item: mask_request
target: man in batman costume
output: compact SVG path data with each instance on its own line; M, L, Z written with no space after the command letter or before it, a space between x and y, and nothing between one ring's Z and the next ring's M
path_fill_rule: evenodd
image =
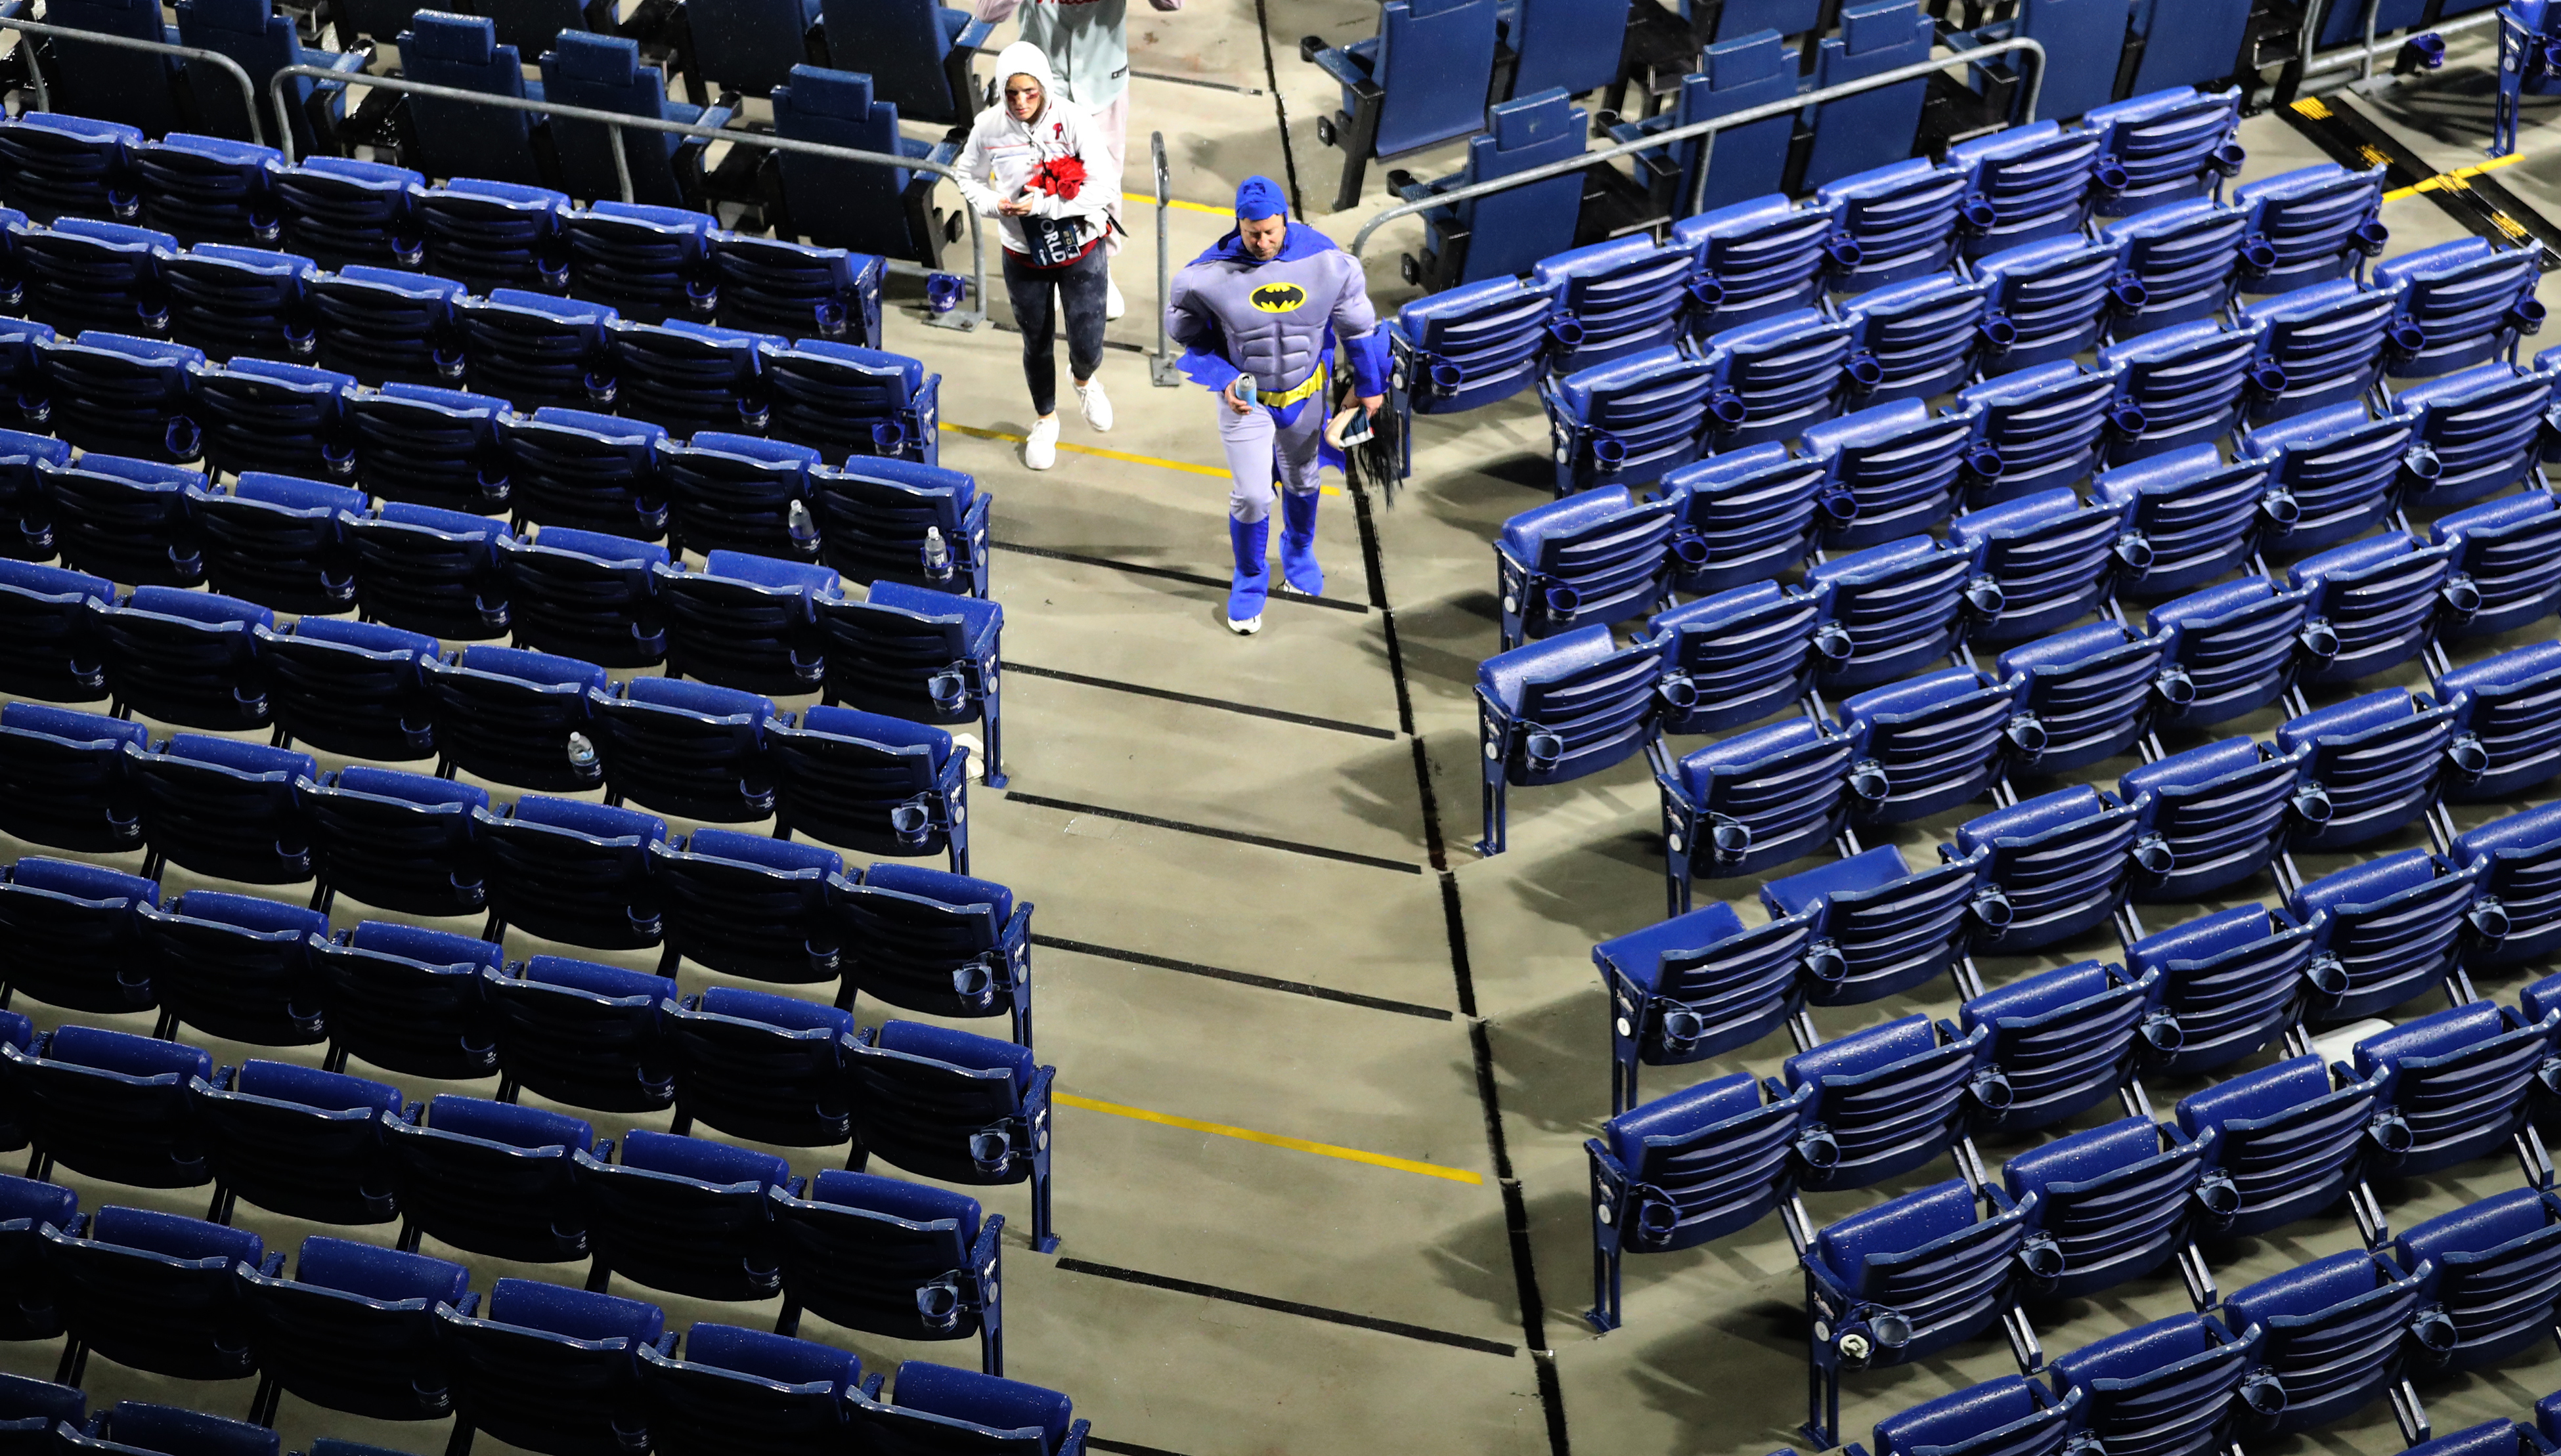
M1234 574L1226 624L1241 635L1259 631L1269 584L1267 551L1276 476L1280 496L1282 589L1320 594L1324 577L1313 553L1319 466L1329 401L1327 359L1339 341L1360 404L1375 415L1383 404L1390 367L1388 340L1368 299L1361 263L1311 227L1288 220L1280 187L1258 175L1240 184L1235 205L1236 228L1174 276L1166 309L1167 333L1187 349L1180 366L1187 377L1218 393L1220 432L1233 479L1230 507Z

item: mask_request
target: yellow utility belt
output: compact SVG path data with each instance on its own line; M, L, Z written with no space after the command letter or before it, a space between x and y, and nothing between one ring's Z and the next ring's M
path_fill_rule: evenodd
M1300 385L1282 393L1261 395L1258 402L1268 406L1284 407L1316 396L1323 389L1327 371L1321 364Z

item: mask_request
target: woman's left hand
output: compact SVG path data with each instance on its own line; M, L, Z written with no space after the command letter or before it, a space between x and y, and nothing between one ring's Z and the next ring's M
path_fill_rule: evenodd
M998 213L1003 216L1022 217L1031 215L1032 207L1028 202L1010 199L999 202Z

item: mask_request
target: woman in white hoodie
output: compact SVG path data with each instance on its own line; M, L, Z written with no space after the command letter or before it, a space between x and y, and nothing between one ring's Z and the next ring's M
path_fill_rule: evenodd
M1071 365L1084 418L1098 432L1110 428L1112 410L1095 375L1102 361L1108 285L1106 241L1110 207L1119 190L1119 171L1090 114L1058 91L1041 48L1018 41L999 52L996 69L1003 104L980 111L954 169L961 175L960 190L976 214L997 220L1004 250L1003 275L1016 321L1024 337L1024 369L1037 418L1026 441L1025 464L1044 471L1055 463L1058 434L1054 341L1058 313L1064 312Z

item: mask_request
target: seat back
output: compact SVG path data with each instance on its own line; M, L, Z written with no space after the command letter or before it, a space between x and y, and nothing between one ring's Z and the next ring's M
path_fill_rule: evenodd
M2108 597L2122 564L2128 506L2104 501L2085 506L2071 491L2061 489L2024 496L1961 517L1950 526L1950 541L1973 551L1978 569L1998 587L1997 615L1977 620L1969 634L1975 640L2004 644L2047 635L2098 609Z
M1985 938L2004 952L2024 951L2053 943L2105 922L2126 899L2137 825L2134 809L2087 785L2031 798L1961 825L1955 846L1942 846L1943 857L1974 859L1989 895L2004 904L2007 922L1988 926Z
M2233 140L2238 127L2240 94L2236 88L2213 92L2192 89L2188 81L2220 78L2219 68L2195 78L2163 75L2192 66L2197 52L2212 52L2229 20L2218 14L2200 26L2195 16L2155 14L2160 0L2137 0L2133 28L2147 40L2131 98L2095 108L2083 116L2083 126L2103 137L2103 151L2093 177L2102 192L2097 211L2104 216L2123 216L2205 193L2215 177L2237 174L2244 156ZM2172 22L2157 53L2149 39L2163 20ZM2216 69L2228 64L2222 56L2212 56L2208 65ZM2193 6L2195 0L2165 0L2172 7Z
M1688 699L1687 707L1667 703L1662 716L1663 731L1677 733L1712 731L1757 722L1800 700L1807 693L1820 652L1818 603L1799 589L1766 582L1720 592L1656 614L1646 623L1645 638L1660 645L1666 683L1676 676L1688 685L1669 696Z
M1794 438L1838 411L1847 381L1850 325L1810 308L1723 331L1708 338L1705 348L1710 384L1706 400L1709 436L1714 448L1731 448L1773 439Z
M1454 226L1469 235L1459 282L1525 273L1539 259L1572 246L1575 240L1573 222L1580 210L1581 184L1574 173L1454 205ZM1486 182L1581 154L1589 128L1587 112L1569 102L1566 90L1519 88L1514 99L1487 109L1485 133L1471 138L1458 178L1462 184Z
M2116 415L2125 422L2139 417L2141 426L2111 445L2108 454L2114 464L2220 438L2240 419L2251 392L2256 340L2246 332L2229 329L2210 319L2161 329L2100 350L2099 366L2118 380Z
M2491 965L2512 963L2539 955L2561 931L2561 899L2556 899L2555 869L2561 867L2561 827L2550 805L2490 821L2456 839L2450 858L2478 877L2475 901L2468 913L2476 940L2467 958ZM2541 1011L2529 1001L2528 1014L2539 1016Z
M2066 1136L2008 1160L2003 1166L2004 1188L2028 1213L2034 1234L2052 1240L2060 1264L2051 1274L2031 1275L2028 1288L2038 1295L2082 1297L2148 1274L2173 1258L2185 1242L2205 1166L2202 1149L2179 1130L2136 1116Z
M804 1199L776 1196L771 1200L777 1244L792 1297L829 1321L872 1332L914 1338L957 1338L977 1333L996 1273L995 1241L981 1236L1002 1221L983 1219L978 1202L958 1194L894 1179L830 1169L818 1174ZM938 1306L931 1324L919 1308L928 1302Z
M1970 1086L1981 1067L1988 1034L1962 1035L1954 1026L1918 1014L1837 1039L1789 1058L1784 1072L1788 1087L1805 1092L1804 1121L1821 1125L1822 1136L1809 1136L1801 1153L1804 1187L1822 1189L1860 1188L1931 1163L1962 1135L1975 1108Z
M572 1182L575 1153L595 1147L592 1125L567 1115L476 1098L438 1094L424 1106L414 1105L400 1118L386 1118L383 1133L402 1212L412 1225L457 1247L496 1257L556 1263L587 1254L587 1240Z
M1813 189L1850 174L1908 157L1924 98L1925 83L1917 79L1821 104L1813 114L1814 139L1799 185ZM1822 41L1812 81L1816 90L1842 84L1927 59L1933 33L1916 0L1873 0L1841 10L1841 35Z
M2242 1236L2265 1231L2329 1209L2362 1177L2366 1159L2378 1149L2368 1132L2384 1088L2380 1078L2334 1081L2317 1056L2305 1055L2235 1076L2177 1103L2178 1126L2207 1150L2210 1184L2229 1185L2230 1199L2215 1193L2213 1202L2232 1211L2228 1220L2218 1217L2213 1231Z
M2524 328L2539 325L2544 309L2531 297L2540 273L2539 255L2532 249L2498 247L2483 240L2469 239L2403 253L2375 268L2374 285L2396 295L2394 326L2387 336L2386 369L2395 378L2436 377L2511 353Z
M2147 1049L2175 1050L2180 1043L2176 1018L2159 1013L2160 977L2129 976L2113 963L2086 961L2057 970L2037 973L1966 1001L1960 1012L1965 1030L1988 1029L1987 1072L2006 1084L2008 1101L1990 1111L1985 1121L2005 1129L2050 1126L2103 1100L2131 1077L2136 1053Z
M565 30L540 58L546 98L570 105L626 113L654 120L686 119L671 115L662 69L639 64L637 41L579 30ZM564 119L551 123L565 184L574 194L599 199L618 196L624 189L612 157L607 127L596 122ZM669 133L621 132L631 200L644 205L682 206L686 200L671 162L685 139Z
M2539 360L2532 371L2496 363L2481 365L2398 393L2394 403L2418 415L2418 439L2403 461L2403 501L2421 509L2458 505L2502 491L2535 468L2538 421L2548 404L2554 378Z
M1494 0L1389 0L1382 10L1370 80L1387 92L1380 112L1375 155L1392 156L1475 132L1484 124L1484 98L1497 44Z
M2136 941L2127 950L2127 965L2134 974L2162 976L2162 1008L2177 1018L2181 1036L2179 1049L2156 1063L2175 1075L2227 1065L2279 1038L2296 1020L2312 951L2309 931L2284 913L2249 904L2192 920Z
M2547 644L2514 649L2439 676L2435 695L2455 711L2460 738L2468 736L2480 748L2485 763L2476 779L2448 786L2448 797L2463 800L2502 797L2561 774L2561 646Z
M1969 380L1984 341L1980 325L1987 284L1949 276L1933 275L1863 293L1844 310L1857 324L1857 344L1846 365L1853 397L1874 404L1934 398ZM1865 377L1874 374L1872 389Z
M504 953L498 944L393 922L367 920L314 950L331 1045L384 1069L414 1075L466 1080L494 1074L497 1066L494 1044L484 1028L479 971L500 965Z
M2561 1213L2543 1190L2520 1189L2490 1196L2411 1226L2389 1245L2393 1261L2419 1279L2424 1301L2440 1305L2455 1327L2455 1341L2446 1354L2450 1368L2470 1371L2529 1349L2550 1337L2555 1304L2561 1302Z
M2408 1128L2408 1146L2393 1165L2395 1172L2416 1176L2501 1150L2524 1122L2539 1066L2551 1055L2555 1025L2547 1020L2529 1021L2512 1009L2480 1001L2416 1019L2359 1041L2354 1048L2354 1065L2361 1076L2384 1075L2388 1105Z
M2437 987L2456 967L2476 881L2444 859L2414 849L2377 858L2305 884L2289 901L2290 913L2311 928L2317 949L2310 974L2318 991L2312 1012L2327 1021L2369 1016L2402 1004Z
M2021 680L2020 714L2032 720L2044 745L2035 761L2039 768L2057 773L2086 766L2127 751L2146 729L2157 702L2166 644L2108 621L2061 632L2005 651L1996 662L2001 676Z
M1672 112L1675 126L1683 126L1790 97L1796 89L1795 52L1784 46L1779 32L1734 26L1700 56L1698 70L1683 79ZM1783 114L1716 133L1716 152L1697 211L1702 216L1782 190L1787 159L1785 145L1793 119ZM1678 183L1674 217L1689 216L1689 199L1698 192L1699 142L1694 139L1674 144Z
M1507 744L1503 770L1513 783L1530 784L1568 781L1604 769L1639 752L1655 731L1656 691L1661 679L1662 656L1650 642L1618 648L1606 626L1587 626L1486 660L1477 671L1480 706L1521 727L1516 744Z
M1966 196L1961 211L1963 232L1963 254L1970 258L2074 231L2088 218L2093 202L2091 183L2101 139L2080 127L2067 131L2056 121L2042 120L1955 144L1948 149L1947 163L1967 175Z
M1970 439L1969 421L1954 414L1934 414L1916 399L1871 406L1801 431L1803 453L1827 466L1827 485L1855 509L1849 523L1830 523L1826 545L1857 548L1921 534L1955 514L1964 483L1963 453Z
M1810 555L1826 516L1836 518L1852 504L1830 485L1829 472L1819 464L1794 456L1783 442L1771 442L1698 460L1665 474L1660 493L1675 509L1674 533L1668 545L1672 589L1705 595L1776 578Z
M418 168L432 177L453 178L468 176L524 185L540 185L543 180L531 141L536 129L549 127L532 113L419 97L414 102L422 145ZM428 10L416 14L397 42L408 79L521 99L527 94L518 48L499 44L493 20Z
M499 972L483 970L481 992L502 1070L514 1084L576 1107L628 1112L654 1111L671 1103L673 1071L663 1033L662 1008L678 995L675 980L558 956L537 955Z
M59 47L59 80L82 114L130 125L155 135L179 128L179 113L174 89L179 71L171 58L136 49L81 44L74 40ZM157 0L67 0L58 8L47 8L47 24L160 43L167 39Z
M1665 803L1680 816L1680 827L1671 831L1687 849L1688 874L1702 878L1748 875L1811 854L1838 835L1848 819L1855 745L1831 723L1797 718L1714 741L1680 759L1673 777L1664 780Z
M2479 602L2470 615L2440 622L2441 636L2474 637L2508 631L2551 614L2561 597L2561 506L2537 491L2494 500L2441 517L2429 531L2434 542L2453 547L2453 571L2446 589L2459 592L2467 584Z
M1815 206L1832 213L1838 231L1826 244L1840 265L1831 285L1838 291L1863 291L1883 284L1916 279L1941 270L1955 255L1960 234L1958 220L1964 189L1964 176L1953 168L1938 168L1925 159L1896 160L1822 185L1815 194Z
M1805 584L1818 598L1824 623L1838 627L1850 640L1846 655L1827 654L1816 675L1823 686L1847 690L1900 678L1950 651L1965 623L1962 607L1973 573L1970 553L1926 537L1911 537L1831 559L1806 570Z
M666 1016L677 1062L679 1111L709 1126L758 1141L796 1146L824 1146L846 1140L852 1125L844 1058L854 1027L849 1013L785 997L723 987L687 999Z
M2260 366L2273 366L2283 375L2283 387L2251 402L2252 420L2264 421L2356 400L2378 379L2383 369L2386 333L2393 320L2394 295L2347 279L2300 288L2257 301L2241 311L2242 325L2258 334Z
M1813 916L1813 938L1802 955L1807 999L1817 1005L1859 1004L1916 989L1948 972L1963 951L1971 923L1966 912L1976 887L1971 866L1951 863L1911 872L1897 849L1888 844L1831 865L1770 882L1762 890L1762 901L1776 919L1799 912Z
M1836 221L1826 209L1793 206L1774 185L1771 194L1709 210L1674 225L1671 242L1693 255L1689 286L1693 315L1692 332L1700 336L1814 303L1823 290L1825 271L1845 264L1846 251L1828 247Z
M2144 1325L2058 1357L2053 1363L2054 1378L2068 1400L2077 1400L2076 1422L2116 1450L2134 1456L2175 1456L2219 1448L2237 1413L2245 1408L2235 1396L2242 1381L2256 1367L2257 1338L2247 1334L2237 1339L2219 1323L2199 1315L2183 1315Z
M2302 1429L2349 1414L2383 1392L2400 1375L2419 1312L2419 1281L2380 1255L2354 1251L2313 1261L2235 1292L2226 1302L2222 1318L2229 1329L2261 1331L2260 1357L2282 1384L2286 1399L2282 1411L2251 1423L2280 1432Z
M1972 422L1975 446L1968 452L1973 478L1969 483L1972 504L1985 504L2044 489L2072 486L2085 479L2100 461L2112 419L2115 380L2067 360L2034 369L2017 371L1967 387L1959 394L1955 408Z
M2223 722L2274 702L2291 688L2306 657L2315 661L2337 640L2327 627L2315 630L2308 620L2308 591L2284 587L2266 577L2253 575L2155 606L2147 620L2152 631L2170 636L2170 656L2185 677L2190 697L2166 716L2174 721L2202 726Z
M2119 795L2134 807L2140 826L2136 855L2146 863L2137 877L2136 897L2148 900L2191 899L2247 879L2273 863L2291 832L2320 808L2304 790L2302 760L2246 737L2233 737L2170 755L2129 771L2119 782Z
M1788 1198L1793 1184L1807 1096L1760 1082L1746 1072L1711 1079L1616 1116L1604 1126L1603 1137L1586 1144L1599 1170L1601 1156L1613 1159L1625 1171L1625 1185L1636 1197L1613 1208L1624 1246L1647 1252L1691 1247L1750 1226Z
M903 197L912 176L908 169L860 165L785 152L776 163L794 227L816 243L899 258L920 257L927 244L912 236ZM884 93L876 98L875 80L888 75L883 58L865 62L876 69L866 74L797 64L790 69L789 83L771 91L775 129L780 136L903 156L898 123L903 107ZM851 25L870 26L874 7L837 5ZM831 27L830 49L837 54L882 56L878 51L846 51L847 42Z

